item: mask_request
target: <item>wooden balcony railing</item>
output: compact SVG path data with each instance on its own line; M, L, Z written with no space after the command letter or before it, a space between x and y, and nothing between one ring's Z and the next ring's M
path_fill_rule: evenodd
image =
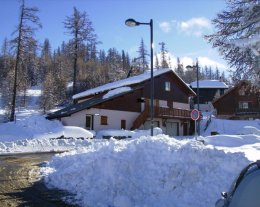
M154 118L180 118L191 119L191 111L189 110L182 109L168 108L158 107L154 107ZM147 106L146 105L144 111L140 113L140 114L134 122L132 127L131 130L139 128L142 124L146 121L150 114L150 108Z
M158 117L168 117L185 118L190 118L191 116L191 112L190 110L180 109L172 108L168 108L156 107L155 110L155 116Z
M260 115L260 108L255 108L241 109L237 108L236 110L236 114L239 115L244 115L242 114L246 115L251 114Z

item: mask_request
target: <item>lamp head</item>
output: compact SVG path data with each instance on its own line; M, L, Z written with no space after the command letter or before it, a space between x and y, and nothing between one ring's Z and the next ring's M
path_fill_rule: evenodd
M135 21L134 19L130 18L126 20L125 23L127 26L132 27L137 26L141 23Z

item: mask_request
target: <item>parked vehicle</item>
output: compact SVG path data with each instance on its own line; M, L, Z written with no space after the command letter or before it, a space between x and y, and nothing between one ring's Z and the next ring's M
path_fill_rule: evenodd
M215 205L215 207L259 207L260 205L260 160L257 161L252 163L245 167L238 176L233 183L229 192L221 192L222 198L217 201Z

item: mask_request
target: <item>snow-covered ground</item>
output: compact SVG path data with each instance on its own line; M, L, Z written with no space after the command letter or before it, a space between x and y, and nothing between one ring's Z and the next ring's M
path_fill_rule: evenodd
M42 171L49 187L56 187L67 190L76 194L75 201L82 206L109 207L109 206L120 207L144 206L155 207L161 206L168 207L206 207L213 206L216 201L220 196L220 192L228 190L232 181L238 173L250 161L241 153L226 153L211 146L205 146L201 142L194 140L184 140L180 141L165 135L158 135L154 137L142 137L138 139L119 141L112 139L108 141L98 142L81 149L55 156Z
M133 207L156 206L173 207L208 207L213 205L220 196L220 192L229 190L231 183L245 165L260 158L260 121L240 121L218 120L213 117L203 136L196 138L182 139L170 137L162 134L160 129L155 129L154 137L149 136L150 131L140 130L133 131L121 130L109 130L97 132L96 137L120 135L133 138L123 140L109 139L83 139L83 134L90 137L96 134L74 127L63 127L59 121L49 121L32 109L30 110L18 111L16 123L8 123L0 124L0 154L32 152L63 151L67 152L57 155L41 169L42 175L48 186L67 190L76 194L74 199L69 198L67 202L75 202L83 206L108 207ZM215 136L208 136L214 131L220 134ZM208 120L205 118L203 125Z
M219 134L238 135L252 134L256 134L260 135L260 120L228 120L212 118L211 121L211 122L207 129L203 134L204 136L208 136L212 133L210 132L216 132Z

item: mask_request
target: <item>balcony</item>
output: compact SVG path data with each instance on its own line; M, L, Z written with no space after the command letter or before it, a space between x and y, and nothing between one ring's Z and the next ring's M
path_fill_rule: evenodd
M187 119L191 119L191 111L189 110L182 109L168 108L158 107L154 107L154 117L157 118L172 118ZM146 106L144 110L137 118L134 122L132 127L131 130L133 130L139 128L146 120L149 117L150 113L150 108Z
M155 107L155 117L164 118L180 118L191 119L191 111L189 110L181 109L171 108Z
M243 109L237 108L236 111L236 115L260 115L260 108L253 108Z

